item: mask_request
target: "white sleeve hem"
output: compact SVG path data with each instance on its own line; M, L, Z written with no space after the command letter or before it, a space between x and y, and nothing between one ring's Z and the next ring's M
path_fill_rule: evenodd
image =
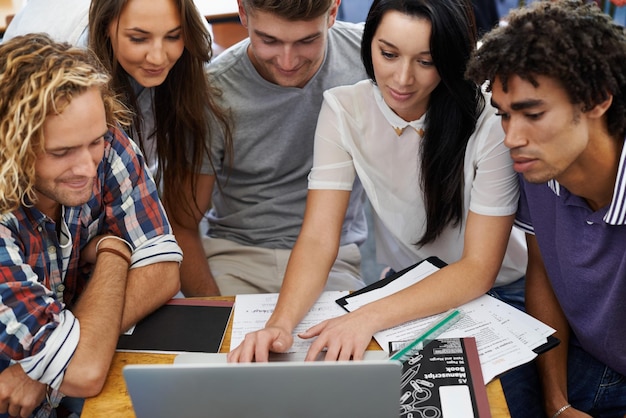
M178 245L173 234L164 234L150 239L135 249L132 255L130 268L137 268L161 262L165 262L174 261L179 263L182 262L182 250Z
M46 341L45 346L41 351L34 355L26 358L18 362L22 367L25 373L32 379L49 385L54 389L58 390L63 380L64 374L76 350L80 337L80 326L78 320L70 311L66 309L59 314L59 322Z

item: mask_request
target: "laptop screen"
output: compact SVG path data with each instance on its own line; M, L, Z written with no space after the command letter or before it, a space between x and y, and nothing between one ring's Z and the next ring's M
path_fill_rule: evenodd
M400 362L385 360L343 362L311 362L293 361L264 363L228 364L221 363L154 365L129 365L124 367L123 373L137 418L203 417L236 418L259 417L284 418L323 418L369 417L376 418L399 416L401 366Z

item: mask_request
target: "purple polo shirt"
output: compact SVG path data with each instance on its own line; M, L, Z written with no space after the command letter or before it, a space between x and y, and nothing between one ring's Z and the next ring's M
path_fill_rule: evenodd
M579 345L594 357L622 375L626 375L626 147L623 147L613 197L611 204L594 212L583 199L573 194L553 180L543 184L530 184L521 178L521 192L516 224L526 232L536 236L550 281L575 336L571 343Z

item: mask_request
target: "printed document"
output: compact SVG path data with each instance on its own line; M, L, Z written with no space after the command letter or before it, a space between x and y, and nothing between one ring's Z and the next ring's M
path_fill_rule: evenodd
M263 328L274 310L278 297L278 292L268 294L242 294L235 297L233 324L230 349L232 350L241 344L246 334ZM336 299L346 296L350 292L344 291L328 291L322 293L319 298L299 325L294 329L294 344L288 352L307 353L313 339L306 340L299 338L297 334L303 332L309 328L325 320L343 315L347 312L335 303Z

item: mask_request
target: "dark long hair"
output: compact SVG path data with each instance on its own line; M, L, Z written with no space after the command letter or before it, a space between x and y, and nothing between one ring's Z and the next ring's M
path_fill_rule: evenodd
M394 10L410 16L425 18L431 22L430 52L441 80L430 96L425 122L425 135L420 155L415 157L421 159L421 184L415 187L421 187L426 207L426 231L416 244L421 246L434 241L448 225L459 225L463 218L464 160L467 143L475 129L477 120L485 105L479 86L465 79L464 74L469 57L476 46L477 34L472 6L469 0L374 0L367 17L361 47L362 60L369 77L375 82L371 46L376 31L385 13Z
M205 156L213 166L210 153L211 139L214 134L211 129L221 130L225 140L227 153L232 156L232 144L230 120L227 112L219 107L215 99L222 93L211 85L204 69L212 57L211 38L201 16L192 0L174 0L180 13L182 34L184 42L184 51L162 84L155 88L154 115L156 132L140 132L142 116L139 110L130 77L115 58L108 32L109 24L118 17L129 0L92 0L89 18L89 44L112 75L112 87L135 114L133 138L145 152L145 139L155 134L158 170L155 176L157 183L163 183L163 200L185 205L188 212L192 213L191 203L183 198L185 190L182 186L189 179L192 189L192 194L195 202L195 174L199 171Z

